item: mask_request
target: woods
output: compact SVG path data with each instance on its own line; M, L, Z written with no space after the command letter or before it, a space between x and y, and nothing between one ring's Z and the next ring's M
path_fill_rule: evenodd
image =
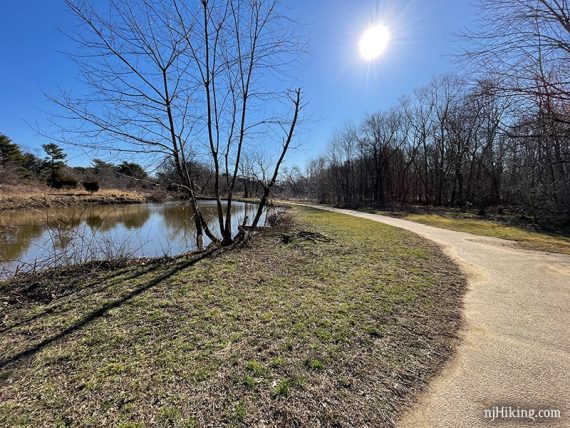
M464 36L469 47L461 59L466 71L465 75L445 75L403 97L390 109L366 116L358 123L348 123L334 133L325 154L309 163L305 174L287 182L287 193L316 199L321 202L353 207L366 206L382 208L415 204L479 209L482 214L488 207L511 208L543 227L565 228L570 225L570 94L568 80L570 45L569 8L554 1L481 2L481 25Z
M296 187L291 186L291 193L305 194L324 202L348 206L373 206L382 208L396 205L417 204L464 207L473 206L483 211L490 206L519 206L527 215L547 221L562 222L569 209L569 173L570 149L568 124L554 118L563 115L556 110L546 110L539 104L526 116L514 116L508 100L501 97L489 81L471 86L452 76L435 79L429 86L417 90L388 111L369 115L358 125L349 124L335 133L325 155L309 163L305 177L297 178Z

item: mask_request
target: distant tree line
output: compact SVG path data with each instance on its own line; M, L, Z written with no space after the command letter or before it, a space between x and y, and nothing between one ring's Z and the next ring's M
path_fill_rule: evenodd
M263 174L259 173L251 159L247 158L241 164L239 173L236 176L236 183L233 191L236 196L246 198L260 198L264 190ZM190 179L194 184L196 194L202 197L206 196L211 197L216 194L215 185L215 169L204 163L199 162L195 160L187 160L185 169L188 173ZM184 188L175 164L171 159L167 158L157 173L157 182L171 191L178 191ZM218 176L218 183L223 180L227 180L227 175L223 173ZM227 191L221 190L219 195L223 198L227 198Z
M99 159L94 159L89 167L71 167L66 164L67 155L61 147L53 143L41 146L46 156L42 158L32 153L25 152L7 136L0 134L0 182L5 184L40 183L56 188L72 188L83 186L87 191L95 192L102 188L138 188L145 189L159 186L164 189L184 193L184 185L173 161L168 156L157 170L153 177L139 163L127 161L115 164ZM235 193L246 198L262 196L263 191L262 179L256 172L255 159L246 158L242 164L235 188ZM212 197L215 193L215 169L208 165L194 160L188 160L185 168L195 184L196 194L202 197ZM226 180L225 176L221 174L217 181ZM221 197L228 196L223 192Z
M1 180L5 183L16 183L23 177L35 177L39 176L46 166L42 160L32 153L23 152L17 144L13 143L11 139L6 135L0 134L0 174Z
M369 206L381 208L413 204L477 208L482 214L490 207L508 207L544 226L570 227L570 47L570 15L567 4L549 1L507 0L486 2L485 9L491 16L484 16L479 32L466 35L470 48L462 60L477 71L465 76L443 76L403 98L390 109L369 115L356 124L347 124L334 134L325 154L311 161L303 174L297 167L282 177L285 194L306 197L343 206Z
M325 154L309 162L304 174L295 168L282 179L287 195L313 198L321 202L353 207L366 206L382 208L414 204L476 208L483 214L488 207L512 207L543 224L568 226L570 207L570 117L558 109L545 108L546 100L537 97L537 107L523 115L515 115L508 101L500 96L491 82L480 82L471 86L454 77L446 76L435 80L428 86L419 89L388 111L368 115L358 124L347 124L335 133Z
M91 167L68 167L66 160L67 156L63 149L54 143L44 144L42 148L45 154L44 158L24 151L6 135L0 134L0 183L8 184L37 183L45 184L54 188L74 188L81 185L91 192L98 191L100 187L113 188L151 187L159 183L154 178L150 178L146 170L139 163L124 161L117 165L98 159L93 160Z

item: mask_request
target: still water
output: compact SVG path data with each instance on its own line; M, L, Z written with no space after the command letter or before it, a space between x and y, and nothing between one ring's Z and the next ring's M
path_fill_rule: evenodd
M185 202L170 202L168 203L116 205L100 205L52 208L39 210L0 213L0 276L6 276L18 270L28 270L82 262L113 257L131 256L140 257L154 257L166 255L176 255L196 249L196 232L191 208ZM232 206L234 233L237 233L237 226L242 223L246 215L251 223L258 205L233 201ZM211 229L219 236L219 231L215 201L200 201L199 205ZM204 236L205 246L209 243L208 238Z

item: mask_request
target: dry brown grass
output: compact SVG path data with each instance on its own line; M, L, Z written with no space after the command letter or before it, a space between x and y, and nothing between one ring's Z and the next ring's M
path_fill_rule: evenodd
M292 230L267 230L249 246L189 265L182 259L142 266L128 266L67 279L75 284L46 303L20 291L16 299L7 284L0 291L0 299L4 301L0 329L0 426L162 426L185 427L256 426L314 427L393 426L403 409L449 356L457 340L464 281L457 268L433 245L410 233L366 220L308 208L294 208L299 217ZM61 278L45 276L37 286L59 291Z
M85 204L90 203L109 204L128 203L139 203L157 199L154 193L135 190L131 191L119 189L103 189L98 192L91 194L82 188L72 189L53 189L46 186L33 185L27 186L20 186L0 185L0 210L31 208L38 208L58 206L68 206Z

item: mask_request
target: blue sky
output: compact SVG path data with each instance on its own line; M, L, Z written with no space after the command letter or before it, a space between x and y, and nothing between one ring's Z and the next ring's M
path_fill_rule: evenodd
M367 113L389 108L400 96L410 93L414 88L427 83L436 75L452 71L456 68L452 55L457 52L457 35L474 17L473 6L469 0L284 0L290 15L302 23L300 31L310 38L310 53L296 73L309 105L310 120L305 123L299 136L304 146L290 154L289 163L303 165L306 160L320 154L324 149L332 132L348 120L357 121ZM61 52L72 48L73 44L58 29L70 30L77 24L60 0L21 0L0 2L0 54L3 64L0 68L0 132L11 137L13 141L30 150L38 149L46 141L29 126L36 123L43 128L47 127L47 115L43 112L50 109L43 92L56 92L58 88L73 89L78 85L73 64ZM367 26L380 21L391 30L391 41L384 55L375 63L367 63L360 59L358 52L358 40ZM85 164L88 158L82 153L70 151L69 159L71 164Z

